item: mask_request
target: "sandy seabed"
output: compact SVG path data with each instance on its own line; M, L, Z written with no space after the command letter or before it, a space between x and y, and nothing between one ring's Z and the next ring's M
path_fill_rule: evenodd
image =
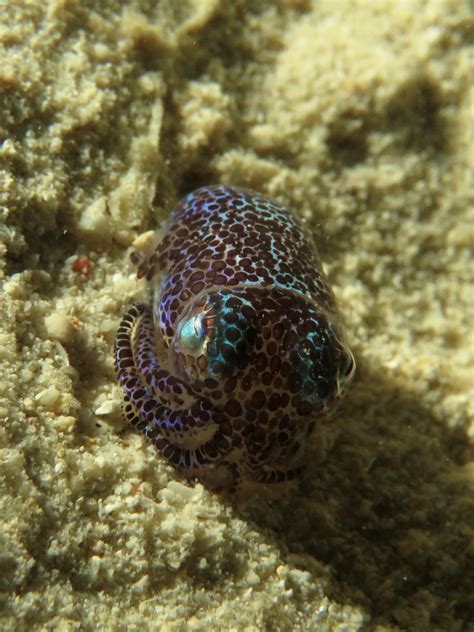
M0 1L0 629L5 630L190 630L339 631L368 630L461 631L472 629L474 619L473 380L474 274L472 256L473 63L468 48L473 27L467 1L459 0L241 0L90 0ZM198 186L218 182L258 189L294 210L312 230L344 314L359 368L354 387L332 420L318 426L308 450L308 474L300 484L273 494L265 489L239 504L184 482L120 416L121 394L114 377L112 349L115 330L126 306L144 295L129 262L130 245L141 232L159 227L179 197Z

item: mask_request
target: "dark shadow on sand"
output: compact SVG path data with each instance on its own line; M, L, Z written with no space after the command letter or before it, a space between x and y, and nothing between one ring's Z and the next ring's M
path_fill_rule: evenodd
M369 614L370 626L378 624L395 625L407 630L467 630L474 620L474 566L472 540L474 529L474 503L467 486L464 464L472 459L465 433L447 431L447 421L437 417L419 402L415 396L392 383L389 376L359 367L358 378L351 393L332 422L340 426L340 434L324 460L317 463L317 446L314 442L308 451L308 472L301 484L274 500L261 504L251 503L243 512L258 528L275 533L283 555L292 554L291 562L300 561L302 569L312 572L312 560L325 564L330 572L329 596L339 602L357 604Z

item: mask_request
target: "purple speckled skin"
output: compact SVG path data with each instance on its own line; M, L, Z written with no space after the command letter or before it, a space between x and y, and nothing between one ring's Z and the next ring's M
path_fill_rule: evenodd
M177 468L215 488L237 489L243 479L267 484L293 479L301 469L301 450L318 416L328 413L345 393L355 371L354 361L345 339L335 299L322 270L317 251L295 217L269 199L253 191L223 186L208 186L195 191L183 199L174 210L153 253L140 263L138 275L149 281L150 303L133 305L124 316L116 337L115 354L118 379L125 392L125 414L128 420L152 440L162 455Z

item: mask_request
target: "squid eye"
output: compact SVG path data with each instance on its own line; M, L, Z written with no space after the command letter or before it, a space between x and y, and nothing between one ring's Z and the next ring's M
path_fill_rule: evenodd
M333 387L330 382L322 378L320 378L315 384L315 390L319 399L322 401L326 400L330 395L333 389Z
M206 334L202 314L197 314L184 321L180 329L180 347L183 352L187 352L193 354L199 351L202 347Z

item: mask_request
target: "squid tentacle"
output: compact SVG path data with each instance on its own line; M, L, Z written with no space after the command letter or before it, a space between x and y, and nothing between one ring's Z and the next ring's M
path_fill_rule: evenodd
M134 359L132 345L132 335L139 319L147 313L148 307L142 304L136 304L129 309L122 320L116 342L116 369L125 393L124 413L128 421L147 435L164 455L176 465L192 468L188 463L200 465L214 462L233 448L229 428L224 422L226 417L221 412L214 410L207 400L197 400L187 409L173 410L162 404L154 395L149 393L145 384L141 381ZM190 447L185 444L197 444Z

